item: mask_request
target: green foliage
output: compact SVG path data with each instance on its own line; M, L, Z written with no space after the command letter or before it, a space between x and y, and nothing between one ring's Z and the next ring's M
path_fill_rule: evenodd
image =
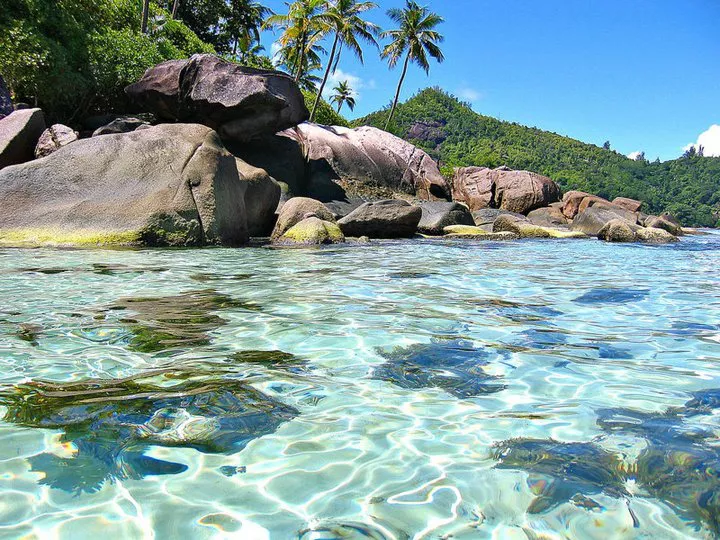
M323 98L319 102L314 121L320 124L327 125L332 125L345 127L349 127L349 124L347 120L330 106ZM303 90L306 105L309 109L313 106L316 96L314 92Z
M202 52L213 52L213 47L203 42L181 22L172 20L167 12L151 4L149 34L140 34L141 2L134 0L62 0L17 0L8 11L0 10L0 70L16 100L36 104L44 109L52 121L70 123L84 115L96 112L123 112L128 106L122 87L135 81L146 69L159 62Z
M720 158L711 158L694 155L663 163L632 160L612 150L585 143L553 133L502 121L475 113L470 106L437 88L424 90L397 108L395 117L388 130L422 148L441 161L443 171L447 173L452 167L469 166L497 167L503 165L516 169L529 170L548 176L558 182L564 190L577 189L609 198L621 196L644 200L647 212L656 213L667 211L677 214L684 224L698 226L716 226L720 215ZM386 108L357 121L353 125L384 126L389 113ZM412 127L412 133L421 136L413 139L409 136Z

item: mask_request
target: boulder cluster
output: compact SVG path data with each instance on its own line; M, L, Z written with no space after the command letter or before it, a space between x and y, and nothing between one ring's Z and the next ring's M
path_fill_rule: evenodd
M532 172L472 167L457 169L451 181L445 180L436 163L426 152L384 131L370 127L352 129L306 123L308 113L302 94L292 78L281 72L242 67L210 55L196 55L189 59L165 62L150 69L125 91L143 112L138 118L109 116L87 119L79 131L60 124L47 125L41 109L14 107L0 78L0 194L5 210L0 216L0 243L17 245L40 244L119 244L165 246L242 245L252 237L268 237L277 245L338 243L350 238L410 238L416 235L495 240L520 238L568 238L594 236L610 241L666 242L675 240L683 228L669 216L647 216L641 212L642 202L626 199L607 200L581 192L563 193L553 180Z

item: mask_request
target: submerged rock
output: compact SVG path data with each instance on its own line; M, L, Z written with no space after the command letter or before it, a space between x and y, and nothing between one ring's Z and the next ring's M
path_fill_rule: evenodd
M33 472L45 474L40 483L77 494L99 491L106 481L137 479L150 475L180 474L186 470L188 466L146 456L145 452L153 446L193 448L202 452L232 454L240 451L252 440L274 432L280 425L299 415L297 410L281 403L238 380L226 377L217 368L212 371L157 370L123 379L93 380L70 383L31 382L0 391L0 403L7 408L4 421L35 428L63 430L60 442L73 448L72 454L64 457L51 453L42 453L29 458Z
M521 438L505 441L495 445L494 456L500 462L495 466L500 469L511 469L524 471L529 474L528 485L537 497L527 511L532 514L536 514L548 511L564 503L583 500L588 496L604 493L614 497L624 497L629 495L625 487L625 477L620 471L620 463L618 457L592 443L565 443L549 440ZM601 505L594 503L597 508Z
M602 287L593 289L576 298L574 302L582 304L619 304L639 301L645 298L649 295L649 290L643 289Z
M255 69L228 62L210 54L195 54L188 60L173 60L162 63L146 71L140 81L129 86L125 90L129 97L161 119L200 123L217 130L221 136L238 141L247 141L258 137L271 135L305 121L309 115L299 88L291 76L278 71Z
M26 109L15 111L0 120L0 169L16 164L25 163L35 158L34 154L37 143L46 128L44 113L39 109Z
M381 355L387 358L387 362L373 369L372 378L387 381L405 389L440 388L459 398L468 398L502 391L506 388L499 377L486 374L482 367L487 366L492 355L488 350L474 347L471 343L460 340L438 340L425 344L418 344L403 348L397 348L391 351L380 351Z

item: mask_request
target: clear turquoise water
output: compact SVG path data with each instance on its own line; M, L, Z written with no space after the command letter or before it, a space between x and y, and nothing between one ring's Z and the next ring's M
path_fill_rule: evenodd
M712 538L720 489L716 468L720 414L711 398L702 413L686 412L693 392L720 388L720 235L685 238L675 246L608 245L597 241L528 241L512 243L394 242L340 248L280 250L258 248L166 251L0 250L0 347L4 422L0 422L0 536L8 538L371 538ZM66 394L81 386L32 386L29 381L68 383L137 376L155 368L166 371L143 376L148 392L107 383L100 395L100 414L90 405L74 406ZM546 446L548 438L564 443L583 442L625 464L620 487L584 466L573 445ZM650 485L635 478L632 465L652 446L684 466ZM518 449L524 441L535 446L533 457L514 464L497 448ZM21 415L25 402L37 404L32 421ZM631 418L609 428L598 419ZM202 388L186 398L188 380ZM655 426L665 418L675 427L665 431ZM46 401L27 398L40 387ZM282 357L242 351L283 351ZM684 412L659 416L673 406Z

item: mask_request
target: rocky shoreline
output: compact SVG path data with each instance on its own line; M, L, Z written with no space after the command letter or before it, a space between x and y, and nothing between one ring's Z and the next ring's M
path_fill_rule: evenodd
M297 84L284 73L240 67L210 55L195 55L191 59L166 62L148 70L140 80L125 91L154 121L126 118L91 119L80 132L59 124L47 126L41 109L16 109L0 120L0 197L5 203L0 219L0 246L66 245L77 246L163 246L246 245L251 238L268 237L273 244L285 246L342 243L348 239L435 237L474 240L514 240L524 238L596 238L612 242L669 243L689 231L670 215L644 215L642 202L621 197L610 201L578 190L565 193L551 179L532 172L473 167L459 168L448 182L428 153L388 133L369 126L353 129L305 123L309 115Z

